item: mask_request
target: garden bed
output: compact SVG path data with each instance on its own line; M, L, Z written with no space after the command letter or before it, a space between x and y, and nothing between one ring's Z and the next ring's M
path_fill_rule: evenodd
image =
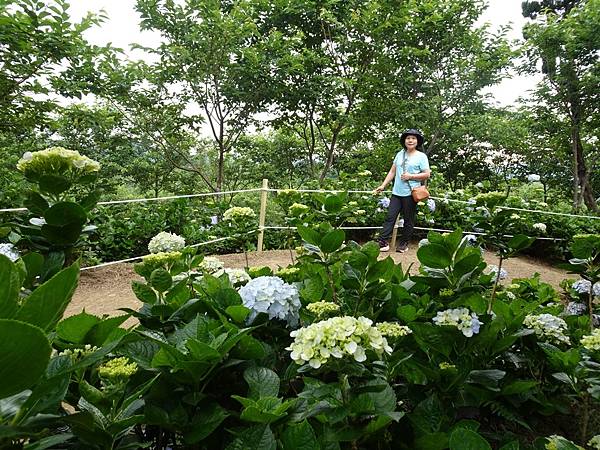
M107 314L112 315L120 314L118 308L130 308L137 309L142 305L131 289L131 281L141 278L133 270L133 264L120 264L82 272L77 290L66 312L66 316L77 314L84 309L89 313L97 315ZM541 280L551 285L558 290L560 281L569 276L565 271L551 266L541 260L529 257L519 257L507 260L502 264L508 273L508 279L529 277L538 271ZM249 267L268 266L274 269L288 266L291 262L289 250L273 250L260 253L255 252L249 253ZM403 267L414 264L411 273L416 273L418 262L416 255L416 244L405 253L389 252L396 263L402 263ZM241 268L245 266L244 255L240 254L217 255L227 268ZM485 252L485 259L488 264L497 264L497 259L492 252ZM380 258L389 255L384 253ZM577 277L571 274L572 279Z

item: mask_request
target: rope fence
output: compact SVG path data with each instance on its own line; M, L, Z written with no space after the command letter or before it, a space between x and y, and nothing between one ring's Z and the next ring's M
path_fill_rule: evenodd
M257 192L261 192L258 229L249 233L258 232L257 252L263 252L264 230L286 230L296 229L296 227L274 226L265 226L267 199L267 193L297 192L302 193L340 193L345 192L351 194L368 194L373 195L373 191L367 190L335 190L313 189L278 189L268 188L268 179L263 179L262 187L249 189L190 194L179 195L98 202L98 206L107 206L120 204L137 203L172 200L186 198L194 198ZM594 216L564 213L550 211L501 206L502 209L530 213L553 215L567 217L600 220L600 216ZM80 270L83 271L139 260L148 255L143 255L81 268ZM430 198L444 203L449 202L472 205L472 202L443 197L431 196ZM191 245L190 247L198 247L228 240L236 236L229 236ZM340 227L345 230L377 230L382 226L363 226L349 227ZM443 232L452 232L453 230L415 226L416 230ZM0 213L25 212L28 208L7 208L0 209ZM548 237L535 237L539 240L558 241L565 241L565 239ZM397 222L394 227L394 233L392 237L392 244L395 243L397 229L401 228ZM488 235L485 233L464 231L463 234ZM391 191L384 191L383 195L391 193ZM513 235L503 235L509 238Z

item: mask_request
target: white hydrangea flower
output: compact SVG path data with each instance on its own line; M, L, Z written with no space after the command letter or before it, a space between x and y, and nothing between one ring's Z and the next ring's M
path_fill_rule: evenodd
M388 208L390 203L390 199L386 197L382 197L378 202L378 205L384 208Z
M19 252L13 244L9 243L1 243L0 246L0 254L4 255L5 256L13 262L20 258L20 254Z
M217 258L212 256L206 256L199 265L199 269L206 273L212 274L218 271L224 267L224 263Z
M476 187L480 189L484 188L484 186L482 182L479 182L475 184L475 188Z
M541 179L539 175L535 174L529 174L527 177L528 182L537 182Z
M583 279L579 279L573 283L572 288L577 292L581 294L585 294L590 293L592 286L592 285L591 281Z
M420 248L424 246L429 244L430 243L428 239L426 238L419 240L418 247Z
M565 321L561 318L545 313L544 314L534 315L526 315L523 325L527 328L534 330L537 337L545 340L559 344L562 343L570 344L570 338L564 334L568 329Z
M542 233L546 233L547 228L546 224L542 223L537 223L533 224L533 226L534 229L539 231Z
M286 350L291 351L290 357L298 364L308 363L312 367L317 369L328 362L332 356L338 359L351 356L356 362L364 362L367 358L366 350L371 350L381 357L384 352L390 354L392 350L386 339L376 327L372 326L373 322L369 319L364 317L358 318L346 316L331 318L291 332L290 336L294 338L294 342Z
M595 283L594 284L592 287L592 292L593 296L598 297L600 297L600 281Z
M168 252L172 252L182 250L185 246L185 239L177 234L173 234L168 232L160 232L155 236L151 239L148 245L148 249L151 253Z
M430 212L434 212L436 208L436 205L435 200L434 200L430 198L427 201L427 206L430 211Z
M368 170L364 170L360 172L356 175L364 177L368 177L372 175L372 172Z
M566 315L581 315L587 311L587 307L584 303L576 302L569 302L566 307L564 311L565 316Z
M251 279L250 275L243 269L229 268L225 268L219 270L214 273L214 276L218 278L225 273L227 275L232 285L236 286L244 284L250 281Z
M299 316L299 312L301 305L297 288L293 285L285 283L281 278L274 276L262 276L251 280L244 286L240 288L239 293L243 301L243 305L252 310L248 320L250 324L259 313L267 313L270 319L274 318L286 321L288 325L294 327L298 324Z
M467 205L472 205L470 206L476 205L477 201L475 198L471 198L467 200Z
M476 313L472 313L466 308L457 308L438 312L436 316L432 320L436 325L441 326L447 325L456 327L458 329L467 337L471 337L475 334L479 333L480 327L484 322L480 322Z
M488 265L489 274L495 274L495 278L499 280L503 280L507 278L508 276L508 272L504 269L500 269L499 273L498 271L498 267L494 265L490 265L489 267Z
M591 447L595 450L600 450L600 435L595 435L595 436L591 438L587 445Z
M475 235L471 234L468 234L463 237L463 240L467 242L469 246L476 246L477 244L477 238Z

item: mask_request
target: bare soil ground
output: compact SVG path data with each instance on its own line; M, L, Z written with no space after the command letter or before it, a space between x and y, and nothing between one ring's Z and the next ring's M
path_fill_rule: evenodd
M138 309L141 305L130 288L131 281L141 279L133 270L133 264L120 264L81 272L79 285L65 315L68 316L76 314L84 310L93 315L116 315L120 314L119 308L126 308ZM541 280L552 285L555 289L559 289L559 282L569 276L564 270L555 268L542 261L527 257L511 258L503 263L503 267L508 271L508 279L531 277L536 272L540 274ZM286 250L277 250L249 254L249 266L268 266L274 269L288 266L291 262L290 252ZM416 273L418 266L418 261L416 257L417 246L413 245L407 253L382 253L382 257L390 256L405 269L412 263L411 273ZM216 255L229 268L243 268L245 264L244 254ZM486 263L497 265L498 261L492 252L485 252Z

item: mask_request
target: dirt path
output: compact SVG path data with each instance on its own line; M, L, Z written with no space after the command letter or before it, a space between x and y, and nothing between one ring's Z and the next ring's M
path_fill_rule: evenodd
M77 314L84 309L89 313L96 315L119 315L118 309L126 307L136 309L142 305L134 295L130 287L132 281L140 278L133 270L133 264L121 264L82 272L79 285L73 299L66 312L67 316ZM508 279L529 277L538 272L542 281L550 284L558 290L560 281L570 276L564 271L553 267L539 260L526 257L510 259L502 264L508 273ZM291 263L289 250L278 250L249 254L249 266L268 266L274 269L287 266ZM412 263L411 273L415 273L418 266L418 261L416 257L416 245L404 254L389 252L390 256L405 269ZM217 255L227 268L241 268L245 266L244 254ZM497 260L493 253L485 252L486 263L497 265ZM383 258L389 254L382 254Z

